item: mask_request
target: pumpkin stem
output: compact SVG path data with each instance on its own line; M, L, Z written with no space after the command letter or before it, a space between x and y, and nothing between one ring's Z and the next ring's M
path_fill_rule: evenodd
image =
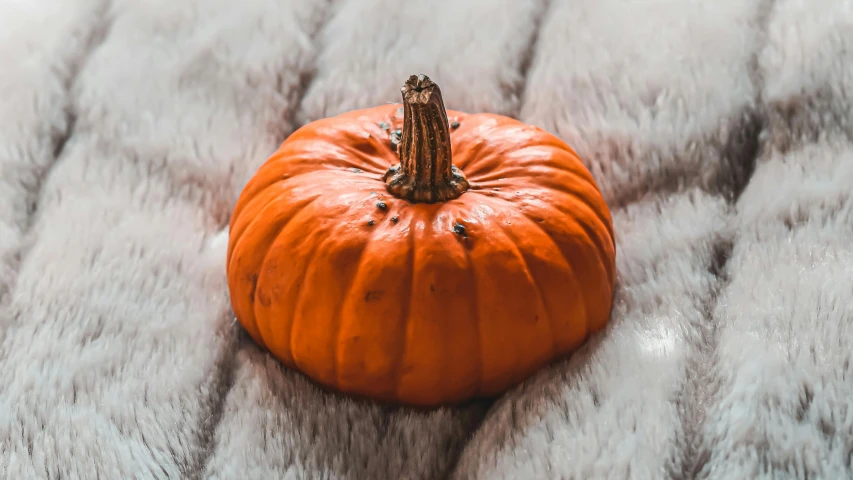
M450 133L446 111L438 85L424 75L411 75L401 90L403 99L404 117L401 140L398 150L401 163L392 167L385 173L384 179L388 192L397 197L416 203L436 203L460 197L470 186L464 174L452 164Z

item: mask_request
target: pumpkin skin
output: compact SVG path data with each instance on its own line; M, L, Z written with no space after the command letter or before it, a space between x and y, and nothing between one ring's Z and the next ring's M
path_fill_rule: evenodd
M408 113L405 89L427 84L445 114L438 88L425 77L411 77L404 88L404 103L354 111L309 123L292 134L245 185L231 216L227 257L228 284L234 313L252 339L289 367L298 370L328 389L384 402L428 407L499 395L554 360L575 350L589 335L602 329L610 317L615 279L615 242L610 212L594 180L573 149L557 137L541 129L504 116L446 111L442 126L439 118L429 127L448 136L453 165L467 177L464 192L453 198L416 202L395 196L386 182L389 169L401 163L403 146L422 155L435 135ZM419 139L400 131L408 128L427 133ZM434 156L421 161L423 169L436 165Z

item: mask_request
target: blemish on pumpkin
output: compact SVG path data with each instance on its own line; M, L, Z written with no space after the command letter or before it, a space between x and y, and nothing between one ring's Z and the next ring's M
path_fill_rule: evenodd
M368 220L367 225L369 226L373 226L375 223L375 221L371 219L372 220Z
M381 299L385 293L384 290L371 290L366 293L364 300L367 302L376 301Z
M455 129L459 127L460 125L461 124L457 121L455 121L450 124L450 125L451 128Z
M430 291L434 293L436 291L435 286L434 284L431 284L429 285Z
M352 167L350 170L355 173L363 173L363 170L360 169L355 167Z
M387 208L387 204L384 202L380 202L376 204L377 208L378 208L381 210L386 210Z
M454 233L455 233L463 237L463 238L467 238L467 234L465 226L457 222L457 223L454 224L453 229Z
M385 122L379 122L378 126L384 130L388 131L390 128L389 124Z
M399 107L398 109L397 107L396 113L398 116L402 116L404 113L404 109L403 107Z
M249 295L250 302L254 303L255 299L256 287L257 289L258 273L252 273L247 276L246 279L251 285L251 289Z
M270 298L266 295L260 290L257 290L256 294L257 296L258 301L262 306L266 307L270 306L271 302L270 303Z
M392 222L396 223L398 222L398 218L397 216L393 216L391 219Z

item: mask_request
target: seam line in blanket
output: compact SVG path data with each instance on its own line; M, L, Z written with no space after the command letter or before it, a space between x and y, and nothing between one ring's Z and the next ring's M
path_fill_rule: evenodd
M319 45L319 37L325 26L334 15L335 6L339 0L325 0L325 4L322 10L321 17L310 34L310 44L316 49L313 53L313 59L309 66L303 71L299 73L299 82L298 87L292 93L291 100L294 107L287 118L287 122L290 129L288 136L300 128L314 119L309 119L304 113L304 102L308 91L316 76L317 70L317 59L323 46Z
M523 107L530 71L534 62L538 49L541 32L542 27L547 14L551 7L552 0L542 0L539 8L535 13L533 19L533 32L528 41L527 46L523 51L519 67L519 73L521 78L516 87L510 94L510 100L515 100L516 104L513 112L511 116L516 119L520 119L520 112Z
M197 439L198 453L197 460L187 467L185 474L187 478L201 479L215 447L216 433L225 409L225 399L235 383L235 359L237 348L241 341L240 328L236 321L227 322L222 334L226 339L226 347L222 355L217 360L213 375L208 385L208 398L212 399L210 408L207 415L198 427L198 435ZM223 314L233 318L233 312L229 309Z
M203 478L216 449L217 434L224 413L226 400L234 386L237 366L236 355L241 346L248 341L236 320L228 324L233 328L225 332L229 339L228 347L218 364L211 382L212 402L209 414L199 427L198 447L199 455L193 465L187 467L186 478L199 479ZM298 129L299 116L306 93L316 74L316 63L313 61L306 69L297 73L299 77L299 85L290 93L289 104L289 111L283 118L288 130L279 143ZM310 44L316 49L317 39L323 28L332 16L336 0L325 0L325 4L322 8L317 22L309 33ZM283 76L288 72L279 72L277 89L281 92L284 88ZM319 56L316 50L311 53L314 60ZM234 318L234 312L229 308L227 314Z
M715 393L714 367L717 363L718 330L715 318L715 311L719 295L730 282L727 270L733 247L733 239L726 235L715 243L708 271L714 278L710 296L703 306L704 312L700 329L701 343L695 347L697 351L686 361L687 382L676 398L679 418L684 429L679 440L680 448L669 473L673 480L692 479L707 475L705 469L711 458L710 446L703 439L708 403ZM755 128L749 132L749 139L735 158L739 164L729 166L734 169L742 169L741 175L735 174L728 202L729 212L735 216L737 201L753 175L761 150L760 136L767 123L762 91L764 82L760 74L759 57L766 45L766 29L775 0L762 0L754 19L757 41L749 62L749 76L755 90Z
M80 56L69 64L69 73L64 82L65 99L64 112L66 124L66 129L53 139L53 161L39 174L36 190L29 210L25 227L25 234L28 234L36 222L42 195L42 191L45 181L51 172L60 162L66 146L74 134L76 128L77 114L74 107L73 90L77 78L94 52L103 44L112 25L112 21L107 15L111 6L112 0L105 0L97 11L96 16L87 34L86 45Z
M52 147L52 157L46 166L36 173L35 189L26 193L27 216L21 228L21 236L13 257L13 278L6 286L0 285L0 300L5 299L10 302L17 283L18 274L27 257L32 241L33 230L37 221L39 208L42 200L44 185L53 169L59 164L68 144L75 132L77 117L74 106L73 91L77 78L94 52L102 45L112 24L112 20L107 15L111 7L111 0L104 0L100 8L96 9L94 17L84 32L84 46L76 57L69 60L67 74L63 80L63 111L65 123L65 129L56 133L51 139ZM12 307L7 304L0 304L0 308L8 313L7 309ZM0 329L0 342L5 336L6 330ZM12 321L6 326L12 328L16 322Z

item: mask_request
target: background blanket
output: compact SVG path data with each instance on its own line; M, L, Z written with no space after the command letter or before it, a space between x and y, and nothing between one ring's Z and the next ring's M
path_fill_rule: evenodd
M332 0L1 0L0 10L0 470L4 478L426 479L627 478L850 478L853 437L853 3L840 0ZM576 148L595 176L613 210L618 242L618 286L611 325L578 352L493 402L429 411L383 407L321 392L301 375L284 369L247 339L229 310L224 263L229 215L240 190L255 170L297 125L347 110L400 101L399 87L413 73L426 73L440 84L448 108L511 115L556 133Z

